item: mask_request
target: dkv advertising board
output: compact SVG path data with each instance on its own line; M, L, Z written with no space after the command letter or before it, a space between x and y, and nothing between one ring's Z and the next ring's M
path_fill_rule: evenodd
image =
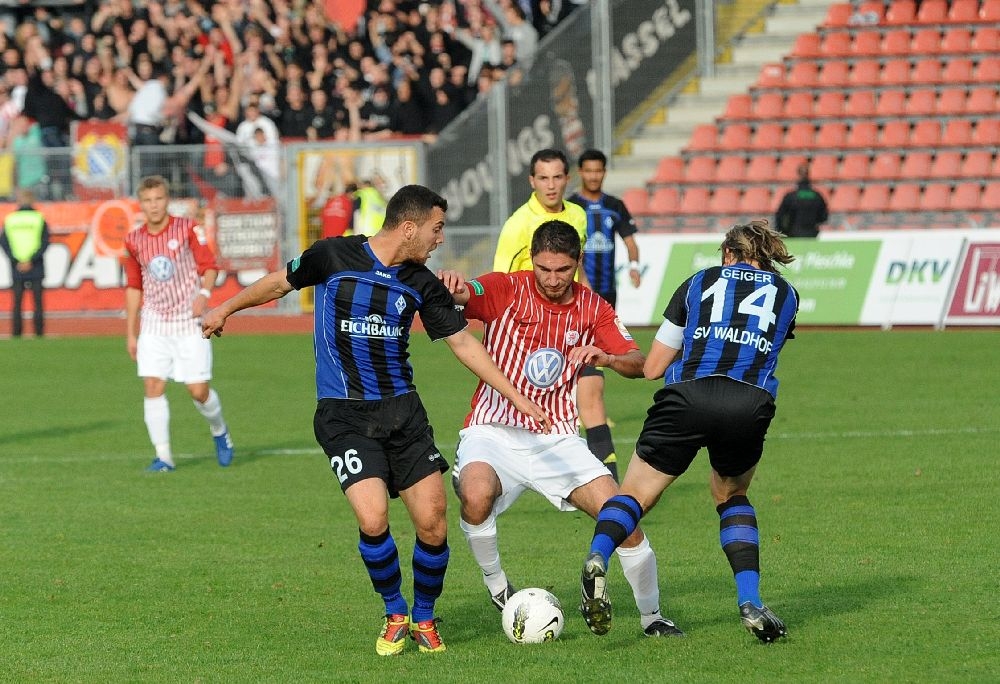
M806 325L863 325L867 326L969 324L994 325L1000 323L1000 230L891 232L821 234L820 240L787 239L789 250L797 259L781 272L795 286L800 296L799 324ZM721 263L720 235L673 235L637 234L644 277L639 289L630 286L624 261L619 264L619 288L618 307L621 318L627 325L658 325L670 296L687 277L701 269Z

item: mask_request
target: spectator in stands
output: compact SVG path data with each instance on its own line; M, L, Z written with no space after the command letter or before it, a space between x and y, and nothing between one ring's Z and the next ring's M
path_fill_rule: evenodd
M154 66L148 55L144 54L139 56L137 63L137 74L128 69L129 78L136 91L129 105L125 119L129 127L129 134L131 143L138 146L159 145L164 123L163 109L168 97L167 87L169 82L169 74L159 65Z
M313 89L310 94L310 103L313 114L312 118L307 129L306 138L311 141L334 138L339 127L338 120L338 112L330 102L326 89ZM340 117L341 121L344 115Z
M364 139L382 139L390 137L392 132L390 127L393 121L394 111L388 85L379 85L374 88L371 98L360 108L360 128Z
M798 183L796 188L784 195L776 214L776 228L788 237L817 237L820 225L828 220L828 208L825 199L811 184L809 176L809 165L803 162L797 169Z
M255 142L255 132L258 128L263 130L267 143L277 143L280 137L278 128L271 119L261 114L260 102L257 98L253 98L245 106L244 119L236 128L237 143L248 146Z
M30 191L37 200L49 200L49 182L47 158L45 155L40 126L21 113L12 121L7 145L7 149L14 155L14 178L17 187Z
M517 59L525 70L530 69L537 51L539 37L537 31L527 19L525 13L520 6L513 2L509 2L506 7L501 9L494 0L484 0L491 10L496 11L498 20L503 28L503 37L512 40L516 45Z
M421 135L427 130L427 120L425 109L413 95L413 83L408 79L403 79L396 87L396 97L390 125L392 132L404 135Z
M493 25L489 23L484 23L478 32L465 28L456 29L454 38L467 47L472 53L468 65L469 82L474 85L480 72L486 64L498 63L501 58L501 46Z
M575 5L567 0L536 0L537 4L537 8L533 13L532 23L536 30L540 39L546 35L574 9Z
M278 126L280 134L283 138L307 138L308 130L312 123L315 113L311 105L306 99L306 93L300 83L288 84L287 91L287 101L282 111Z

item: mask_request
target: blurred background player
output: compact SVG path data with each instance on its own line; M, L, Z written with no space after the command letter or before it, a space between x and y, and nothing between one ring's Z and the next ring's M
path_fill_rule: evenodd
M820 225L828 220L828 208L824 197L811 185L808 163L804 162L797 168L797 188L785 194L776 212L775 228L788 237L817 237Z
M617 299L617 283L615 262L616 248L616 235L620 236L626 247L629 260L628 272L632 285L637 288L640 284L639 251L634 235L637 231L634 220L621 198L603 193L603 183L606 175L607 157L600 150L588 149L579 158L578 163L581 185L580 191L570 196L569 200L583 207L587 215L587 233L583 259L583 269L591 287L615 308ZM587 443L594 455L606 465L614 478L618 480L617 459L603 400L604 376L602 369L587 365L581 374L577 392L581 422L586 431Z
M333 195L327 199L321 211L322 238L336 237L353 234L353 226L356 204L354 194L357 190L357 185L349 181L345 186L343 192Z
M210 385L212 370L212 343L201 335L201 316L206 310L218 271L216 260L202 227L191 219L172 216L168 213L169 194L166 180L159 176L148 176L139 183L138 198L147 222L126 234L125 249L127 351L136 364L144 387L144 420L156 454L147 471L168 472L175 469L169 434L170 410L165 392L168 379L184 383L197 409L209 424L220 466L229 466L233 457L233 445L217 393Z
M582 612L591 630L601 635L611 627L611 606L607 597L606 570L611 552L628 537L669 486L686 471L702 446L707 448L711 467L710 488L720 520L720 542L734 575L739 613L744 627L764 643L786 636L785 624L762 602L760 594L759 535L756 513L747 495L775 409L778 381L774 375L779 353L794 331L799 296L791 284L779 275L776 267L794 261L778 233L762 220L730 228L721 244L722 264L699 271L680 285L670 299L643 368L647 379L663 377L665 385L655 394L619 493L606 502L600 512L581 578L583 598Z

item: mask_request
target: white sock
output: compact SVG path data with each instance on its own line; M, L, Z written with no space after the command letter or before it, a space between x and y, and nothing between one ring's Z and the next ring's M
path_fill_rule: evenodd
M642 541L637 547L627 548L619 547L617 551L623 572L632 589L635 602L639 610L641 622L643 628L660 618L658 577L655 553L646 537Z
M174 465L171 452L169 433L170 410L168 401L165 395L153 398L144 398L144 419L151 442L154 447L157 458L169 464Z
M206 418L209 423L212 436L219 436L225 433L227 429L223 416L221 405L218 395L214 389L210 389L208 397L204 404L194 401L193 402L198 411Z
M460 527L466 538L473 556L483 572L485 584L491 594L496 594L505 589L508 583L507 577L501 567L498 545L496 522L495 516L491 513L487 519L479 525L472 525L460 519Z

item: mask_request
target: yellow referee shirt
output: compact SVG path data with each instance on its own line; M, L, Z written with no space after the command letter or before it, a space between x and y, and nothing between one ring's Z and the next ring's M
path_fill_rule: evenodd
M552 220L561 220L576 228L580 236L581 246L586 242L587 228L587 213L580 205L564 200L562 212L554 213L546 211L533 192L528 201L514 212L504 224L500 234L493 264L493 271L509 273L524 270L531 270L530 247L534 232L542 223Z

